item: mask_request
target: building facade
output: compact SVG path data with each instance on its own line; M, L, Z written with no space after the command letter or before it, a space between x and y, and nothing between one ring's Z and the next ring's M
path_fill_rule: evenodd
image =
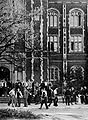
M57 52L56 54L52 55L51 66L51 72L55 70L55 67L53 70L52 67L54 66L58 67L61 72L63 81L64 85L69 84L70 86L74 86L79 87L83 84L80 83L84 83L85 77L86 58L86 54L87 36L87 12L88 8L87 3L86 1L71 1L73 2L66 0L68 1L54 1L50 0L48 5L49 23L48 31L49 41L51 44L51 51L53 50L54 53ZM54 56L57 58L58 56L58 60L55 60ZM56 73L54 72L53 72L54 74ZM51 73L50 73L51 75L53 74ZM56 42L57 40L57 44ZM60 77L61 79L61 76Z
M50 81L54 84L57 84L57 86L66 86L67 84L70 86L77 86L79 83L79 88L84 84L85 78L86 69L87 61L87 24L88 4L86 0L85 1L77 0L73 0L72 2L69 0L63 1L65 0L52 0L44 1L46 0L41 0L43 7L43 14L42 16L43 24L42 28L43 30L41 35L41 30L40 33L40 39L41 37L42 34L43 41L43 72L42 70L43 76L43 80L46 81ZM38 62L36 59L35 64L35 70L34 74L35 78L34 77L35 81L40 80L40 82L42 81L41 78L41 69L38 67L41 66L40 59ZM41 3L35 0L34 0L34 4L35 8L38 8ZM37 71L36 69L37 66Z
M24 1L26 2L22 1L25 3L27 13L28 12L33 12L39 9L40 10L39 14L37 14L31 17L31 29L34 34L38 34L38 38L33 42L33 37L35 36L32 36L32 41L33 45L36 44L39 39L40 43L40 49L36 48L34 52L33 53L29 51L25 51L26 55L26 70L22 69L18 75L18 72L16 68L14 73L10 66L9 70L13 73L15 77L15 80L20 78L20 76L23 82L24 77L26 80L33 79L35 83L38 82L47 81L47 82L51 81L53 84L58 86L59 87L66 86L67 84L70 86L77 86L79 83L79 88L81 87L82 83L84 83L85 79L86 67L87 62L86 58L87 54L87 39L88 13L88 5L87 0L81 1L83 0L72 0L74 1L66 0L29 0ZM35 26L34 21L37 25ZM12 76L12 74L9 75Z

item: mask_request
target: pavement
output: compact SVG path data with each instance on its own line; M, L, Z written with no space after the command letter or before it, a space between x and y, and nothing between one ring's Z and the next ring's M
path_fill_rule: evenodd
M51 105L49 109L45 109L45 105L44 104L42 109L39 109L40 105L39 103L38 105L32 104L27 107L23 107L23 104L21 104L21 107L13 107L9 106L6 104L2 103L1 105L0 103L0 109L13 109L22 110L26 111L29 110L33 113L37 115L41 115L42 117L42 119L40 120L88 120L88 105L80 104L76 104L68 106L65 105L65 103L58 103L58 106L57 107L53 106L53 104Z

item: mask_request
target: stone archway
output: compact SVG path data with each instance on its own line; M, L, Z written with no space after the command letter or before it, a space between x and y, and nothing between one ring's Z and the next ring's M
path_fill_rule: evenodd
M8 90L7 88L8 83L10 83L10 71L7 67L1 66L0 67L0 98L2 95L7 96L9 88ZM10 85L10 87L11 87L11 86Z
M0 80L4 80L3 79L7 82L10 81L10 71L7 67L1 66L0 67Z
M72 87L79 88L83 85L84 77L84 68L80 66L72 66L70 70L70 84Z

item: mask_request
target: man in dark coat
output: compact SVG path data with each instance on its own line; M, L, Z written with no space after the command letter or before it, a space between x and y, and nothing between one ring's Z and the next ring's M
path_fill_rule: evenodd
M49 102L48 107L49 105L49 108L52 103L54 96L54 92L51 87L50 85L49 88L47 90L48 102Z
M65 92L65 97L66 105L70 105L70 99L71 93L68 87Z

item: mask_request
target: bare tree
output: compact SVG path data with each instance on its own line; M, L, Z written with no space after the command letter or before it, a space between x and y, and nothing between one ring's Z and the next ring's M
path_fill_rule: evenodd
M25 10L25 6L23 5L17 10L15 10L14 3L10 4L10 3L6 1L8 0L1 0L0 3L0 59L4 59L8 61L13 64L18 66L20 62L21 64L22 62L25 58L25 48L27 52L28 51L34 52L35 51L36 55L40 49L40 39L39 41L40 34L38 30L38 32L32 33L31 32L30 25L31 27L30 22L30 18L35 15L39 14L40 10L39 9L33 13L29 13ZM34 47L32 47L32 42L31 40L32 34L34 34ZM34 25L34 27L40 23L35 22Z

